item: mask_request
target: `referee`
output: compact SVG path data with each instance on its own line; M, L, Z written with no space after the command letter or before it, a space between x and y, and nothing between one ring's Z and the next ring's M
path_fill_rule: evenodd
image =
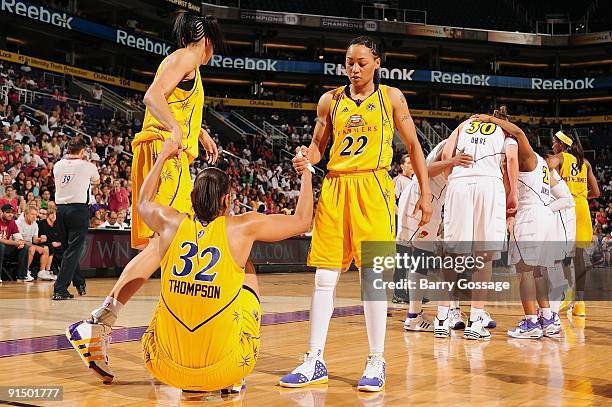
M99 183L100 177L95 165L87 161L86 152L86 145L81 137L75 137L67 143L67 155L61 160L55 164L53 171L56 188L55 198L57 206L57 225L61 246L64 250L58 276L54 286L53 300L66 300L74 297L67 290L72 280L80 296L85 294L85 279L80 272L80 258L89 224L89 199L91 186Z

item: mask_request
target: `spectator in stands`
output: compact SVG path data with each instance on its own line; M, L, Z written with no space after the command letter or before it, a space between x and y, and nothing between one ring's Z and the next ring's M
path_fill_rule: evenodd
M108 206L111 211L117 212L121 210L126 210L130 205L129 197L129 193L126 188L121 185L121 181L117 179L113 184L113 188L109 194Z
M102 224L103 223L99 218L95 218L95 217L91 219L90 225L89 227L93 229L99 228Z
M6 190L4 197L0 198L0 205L4 206L4 205L8 204L12 206L13 210L16 214L18 212L19 204L19 199L16 193L15 189L12 185L8 185L10 186L5 187L5 192Z
M37 277L43 280L51 281L56 279L57 277L53 274L52 267L54 256L61 246L57 226L55 225L56 217L56 209L48 210L45 219L38 220L39 234L41 238L45 237L46 241L42 243L47 249L48 255L46 263L41 259L41 266Z
M52 137L50 143L47 143L46 147L44 148L47 150L48 154L56 158L60 158L61 154L61 150L58 143L57 137Z
M90 206L90 212L92 217L95 217L96 213L101 210L105 210L103 211L109 210L109 206L105 203L102 200L102 196L100 193L96 193L95 196L95 202L94 204Z
M92 97L96 102L101 103L103 95L103 91L99 84L95 84L92 90Z
M0 197L4 197L6 194L6 189L8 186L12 186L12 179L10 175L8 173L4 172L3 174L2 183L0 186Z
M0 276L2 269L4 259L8 256L17 258L17 269L16 278L19 280L29 282L34 280L27 272L28 248L14 220L14 209L12 205L8 204L3 204L1 208L2 214L0 221Z
M120 225L123 230L128 229L131 227L126 223L127 213L125 210L120 210L117 214L117 223Z
M118 215L115 211L111 211L109 215L107 220L99 226L99 228L112 229L123 230L122 224L118 222Z
M39 230L37 221L38 213L38 208L30 204L16 222L20 233L28 248L27 275L31 276L30 268L35 255L38 254L41 256L40 261L42 265L47 264L49 253L48 248L44 244L48 238L45 237L39 237Z

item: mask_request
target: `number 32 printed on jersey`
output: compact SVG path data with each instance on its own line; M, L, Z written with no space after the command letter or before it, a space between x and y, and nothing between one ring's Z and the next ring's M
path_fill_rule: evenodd
M211 246L206 248L199 253L199 259L205 259L209 254L208 263L195 274L194 280L209 283L213 282L216 277L217 273L207 274L207 272L217 264L221 257L221 252L216 246ZM192 259L197 255L198 247L196 243L186 241L181 244L181 252L187 252L179 256L179 258L183 264L180 272L176 264L172 268L172 275L179 277L186 277L190 275L193 269L194 264Z

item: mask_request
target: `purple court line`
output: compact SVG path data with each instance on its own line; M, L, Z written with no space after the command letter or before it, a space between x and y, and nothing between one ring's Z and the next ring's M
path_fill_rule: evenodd
M67 338L63 335L52 335L48 336L0 341L0 358L21 355L53 351L69 349L72 347ZM309 310L298 311L279 313L264 314L262 318L262 325L273 325L306 321L309 320ZM112 335L112 343L117 343L140 340L147 326L136 327L120 328L113 330ZM335 308L333 317L340 317L358 315L363 314L363 306L347 306Z

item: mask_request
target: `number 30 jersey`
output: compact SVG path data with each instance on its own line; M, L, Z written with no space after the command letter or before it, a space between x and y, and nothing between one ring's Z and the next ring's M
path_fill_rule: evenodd
M332 125L333 142L330 152L330 158L327 167L330 172L347 172L386 169L390 168L393 156L392 143L394 131L393 109L387 93L389 87L382 85L376 85L375 91L363 101L351 99L349 86L344 86L336 89L330 109Z
M181 223L174 238L161 262L161 295L156 313L157 325L156 334L159 344L168 355L173 355L174 361L180 364L187 360L194 364L193 352L200 352L202 360L194 362L199 367L205 366L213 361L222 359L229 351L224 344L239 330L240 324L231 305L238 297L244 280L244 269L238 266L232 258L227 240L226 225L226 217L220 216L205 226L189 214Z
M474 162L470 167L455 166L449 176L449 180L460 177L487 176L502 178L501 166L506 147L511 144L517 144L513 138L506 138L502 128L492 123L485 123L478 121L468 120L463 126L457 138L457 142L455 154L462 152L473 156Z

